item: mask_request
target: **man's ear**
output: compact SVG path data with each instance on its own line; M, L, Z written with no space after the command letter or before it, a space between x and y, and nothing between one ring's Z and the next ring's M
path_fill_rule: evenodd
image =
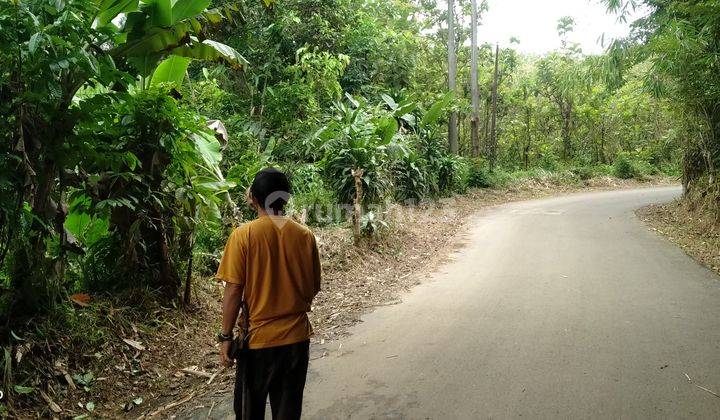
M251 191L248 187L245 192L245 204L252 209L255 209L256 207L255 205L256 201L253 196Z
M259 212L260 206L258 201L254 196L250 195L250 204L253 209L258 212Z

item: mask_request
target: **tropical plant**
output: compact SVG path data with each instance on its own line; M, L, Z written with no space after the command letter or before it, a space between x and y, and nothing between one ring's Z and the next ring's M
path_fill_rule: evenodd
M428 182L427 163L415 151L411 151L396 162L393 168L393 174L395 189L395 198L401 202L419 202L426 198L430 192L430 183Z
M85 178L86 168L77 166L79 162L86 163L88 159L77 152L88 149L78 143L82 136L75 135L77 124L85 116L95 113L97 107L127 100L126 93L139 77L144 88L154 79L155 83L180 80L189 59L221 59L233 65L243 65L243 59L233 49L205 38L206 28L230 19L235 6L205 11L210 2L200 0L177 2L110 0L98 3L70 0L57 2L31 1L3 2L0 6L0 23L4 29L0 38L0 57L9 65L0 75L0 114L4 127L14 127L2 132L7 157L3 161L3 197L9 197L2 213L20 220L17 229L3 229L6 246L2 252L3 259L10 254L9 273L17 306L31 313L53 304L68 286L65 276L67 254L75 247L72 236L65 227L68 194ZM151 171L152 156L125 155L126 165L148 162L145 170ZM117 29L116 22L123 22L123 29ZM108 162L102 158L98 167Z
M337 114L318 135L327 145L327 151L322 163L325 171L325 178L342 203L352 203L355 193L355 186L351 171L355 169L361 169L365 172L362 178L364 203L374 203L386 197L391 186L391 168L393 160L407 152L406 148L396 141L398 124L394 117L378 113L376 109L368 108L366 104L348 96L348 103L336 103Z

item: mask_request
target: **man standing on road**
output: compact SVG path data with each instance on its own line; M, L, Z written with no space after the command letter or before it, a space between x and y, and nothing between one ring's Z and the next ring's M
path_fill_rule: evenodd
M284 215L284 208L289 199L291 187L286 175L277 169L269 168L261 171L255 176L250 192L253 207L258 211L258 218L235 229L228 240L216 277L225 282L220 354L222 364L230 368L234 362L231 351L234 327L244 301L248 309L249 319L249 334L248 349L238 361L234 407L237 418L248 419L263 419L268 395L273 419L299 419L301 415L302 401L309 359L309 340L312 330L307 314L311 309L311 302L320 289L321 268L315 238L310 230Z

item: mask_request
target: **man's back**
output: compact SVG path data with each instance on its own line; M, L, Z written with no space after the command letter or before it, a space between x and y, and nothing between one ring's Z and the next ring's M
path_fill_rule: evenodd
M217 276L221 280L243 286L245 299L248 305L250 314L250 348L255 349L294 344L308 339L313 332L307 317L313 298L320 289L320 263L314 236L310 230L286 217L272 216L263 216L234 230L228 241Z

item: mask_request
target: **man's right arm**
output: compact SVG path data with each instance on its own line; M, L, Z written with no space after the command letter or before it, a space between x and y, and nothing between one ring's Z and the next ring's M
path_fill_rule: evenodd
M231 335L235 326L241 306L243 287L240 285L233 283L226 282L225 284L223 296L223 305L222 328L221 333L225 335Z
M233 331L241 306L243 287L237 284L226 282L223 295L223 309L221 333L227 336L232 335ZM227 367L232 366L234 362L230 355L231 345L231 341L221 341L220 357L221 364Z
M221 334L228 336L232 334L242 303L242 297L245 280L245 251L247 246L245 232L241 229L236 229L231 235L226 245L216 276L217 279L225 282L223 297ZM221 363L226 366L231 366L233 362L229 354L231 345L231 341L223 341L221 344L220 355Z

